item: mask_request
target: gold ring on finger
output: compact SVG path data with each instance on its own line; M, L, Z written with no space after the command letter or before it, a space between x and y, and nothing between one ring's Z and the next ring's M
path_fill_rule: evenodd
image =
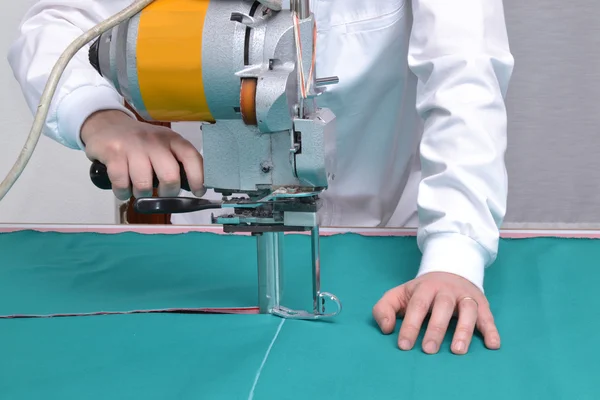
M463 297L459 302L459 303L465 300L470 300L474 302L475 302L477 309L479 305L477 301L477 300L474 299L474 298L467 296L465 297Z

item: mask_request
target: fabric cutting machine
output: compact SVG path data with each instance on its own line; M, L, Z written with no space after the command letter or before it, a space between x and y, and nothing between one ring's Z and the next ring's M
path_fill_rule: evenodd
M157 0L136 15L100 35L90 48L90 61L96 70L113 85L138 114L148 121L174 122L187 121L202 122L205 186L222 195L222 201L217 202L195 197L162 198L158 197L135 199L134 206L139 213L184 213L207 209L223 209L224 213L211 218L213 223L223 225L225 233L248 232L256 236L260 312L287 318L316 319L335 316L341 311L341 304L337 297L320 289L319 230L319 196L335 177L335 117L331 111L317 106L315 98L325 90L325 86L338 83L337 77L317 78L315 61L316 25L308 0L294 0L275 11L267 1L229 0ZM284 233L292 231L309 231L312 239L313 310L308 311L286 308L281 302ZM104 166L96 161L91 168L91 180L100 188L108 190L111 186ZM182 187L189 190L182 167Z

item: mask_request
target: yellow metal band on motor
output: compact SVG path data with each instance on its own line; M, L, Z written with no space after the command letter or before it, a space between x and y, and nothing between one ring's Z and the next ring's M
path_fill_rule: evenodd
M137 46L137 68L140 90L147 113L154 121L191 121L214 122L205 97L202 69L202 53L203 29L210 0L157 0L141 13L138 31Z

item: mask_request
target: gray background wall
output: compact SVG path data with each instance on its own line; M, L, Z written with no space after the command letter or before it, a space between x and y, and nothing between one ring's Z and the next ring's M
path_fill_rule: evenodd
M512 51L515 57L515 69L508 96L509 128L509 148L507 158L509 177L509 208L505 226L528 226L541 227L545 225L600 228L600 21L600 3L594 0L504 0L507 21Z

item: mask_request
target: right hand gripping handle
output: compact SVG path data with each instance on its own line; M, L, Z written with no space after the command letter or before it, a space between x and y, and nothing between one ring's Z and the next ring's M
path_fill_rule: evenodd
M106 166L102 163L98 161L94 161L90 168L90 178L94 185L100 189L105 190L112 190L112 184L110 180L108 175ZM180 169L180 176L181 188L187 191L191 191L189 185L183 164L179 163ZM153 187L157 189L159 185L159 181L156 175L157 174L153 174Z

